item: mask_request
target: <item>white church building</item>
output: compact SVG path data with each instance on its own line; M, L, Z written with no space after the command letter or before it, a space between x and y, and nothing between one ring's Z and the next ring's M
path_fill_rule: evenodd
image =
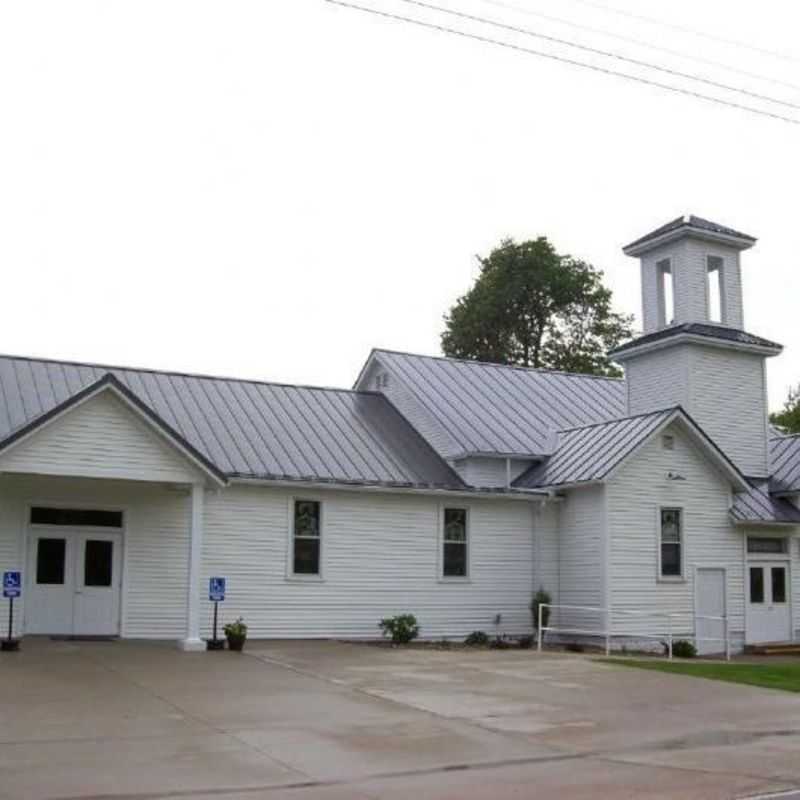
M740 255L756 242L752 237L696 217L681 217L631 244L624 252L641 260L644 333L612 354L626 371L621 380L374 350L350 391L6 356L0 358L0 571L21 570L23 589L14 623L18 634L171 639L192 650L210 633L209 577L227 578L224 620L243 615L253 637L377 637L379 618L408 611L417 615L423 637L462 637L475 630L513 634L531 633L531 595L542 587L553 598L550 625L562 636L598 637L619 644L642 637L694 637L703 652L739 649L746 643L793 641L800 629L800 437L784 436L768 423L766 363L782 346L744 331Z

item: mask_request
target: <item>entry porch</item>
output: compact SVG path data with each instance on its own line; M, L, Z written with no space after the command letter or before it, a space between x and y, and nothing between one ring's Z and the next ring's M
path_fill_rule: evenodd
M201 649L198 619L204 488L201 484L164 484L155 482L25 474L1 474L0 479L0 570L21 570L23 594L15 604L14 633L86 637L97 636L177 640L184 649Z

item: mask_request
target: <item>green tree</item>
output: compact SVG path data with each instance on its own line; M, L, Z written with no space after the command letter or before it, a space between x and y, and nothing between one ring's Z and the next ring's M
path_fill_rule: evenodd
M485 258L480 258L481 272L472 288L458 300L445 317L445 329L441 338L443 352L450 356L514 365L549 368L573 372L617 376L622 373L608 359L607 352L632 335L632 317L613 312L611 307L612 293L602 282L603 273L587 263L559 253L544 236L533 240L518 243L510 239L505 240Z
M790 388L787 400L786 400L782 411L770 415L770 420L772 424L780 428L788 433L800 433L800 384L795 388Z

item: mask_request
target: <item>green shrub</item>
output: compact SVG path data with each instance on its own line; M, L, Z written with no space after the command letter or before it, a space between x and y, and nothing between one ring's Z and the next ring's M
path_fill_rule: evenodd
M228 623L224 626L223 631L227 637L238 638L245 638L247 635L248 628L241 616L233 622Z
M538 629L539 621L539 608L541 604L545 606L542 610L542 627L547 628L549 623L550 611L549 605L552 601L550 594L541 587L533 596L530 606L533 619L533 625L534 629Z
M512 648L512 644L510 640L506 638L501 636L497 636L491 641L490 648L504 650Z
M406 644L419 636L419 628L416 617L412 614L403 614L392 617L384 618L379 622L379 626L385 638L389 636L394 644Z
M465 644L469 646L486 646L489 642L489 638L488 634L482 631L474 631L468 635L465 640Z
M530 635L526 635L518 638L517 642L521 649L532 649L534 641L534 637Z
M673 647L672 649L674 657L683 658L693 658L697 656L697 650L695 645L691 641L681 639L673 642Z

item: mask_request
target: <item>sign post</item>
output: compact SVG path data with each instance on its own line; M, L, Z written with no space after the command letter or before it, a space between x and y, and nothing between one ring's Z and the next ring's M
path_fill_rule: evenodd
M3 573L3 596L9 600L9 608L7 637L0 644L0 651L5 652L13 652L19 650L19 640L13 638L13 615L14 599L21 595L21 573L18 571L7 571Z
M218 605L225 600L226 584L226 579L223 577L211 577L209 580L209 600L214 603L213 620L213 638L206 641L207 650L220 650L224 649L225 639L218 639Z

